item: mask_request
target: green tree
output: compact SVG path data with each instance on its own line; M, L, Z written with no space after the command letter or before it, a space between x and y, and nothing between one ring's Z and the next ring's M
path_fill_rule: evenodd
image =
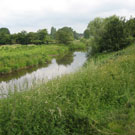
M74 39L79 40L80 38L80 34L75 31L73 31Z
M22 31L16 35L16 43L19 44L24 44L22 45L28 44L27 32L23 30L24 31Z
M88 29L87 28L84 32L84 38L88 39L89 37L90 39L90 33Z
M105 28L104 26L105 31L104 32L101 36L100 43L99 41L100 46L100 50L101 52L106 50L107 51L116 51L123 48L128 45L129 41L128 43L128 35L126 31L126 22L125 18L116 16L115 15L110 17L109 17L105 19Z
M11 39L10 32L8 28L0 28L0 43L1 45L4 44L2 45L9 44L11 43Z
M8 28L0 28L0 34L10 34L10 32Z
M126 23L127 33L128 31L129 36L133 37L134 39L135 37L135 18L131 17Z
M128 38L128 33L126 27L126 21L124 17L119 17L114 15L114 16L109 17L104 19L100 18L96 18L88 24L87 30L89 30L89 34L91 47L92 48L90 52L91 53L101 52L106 51L116 51L125 47L130 43L130 40Z
M37 33L38 39L36 39L40 41L40 45L41 44L45 43L46 39L46 38L48 35L48 33L46 29L41 29L37 31Z
M64 27L60 29L56 32L56 38L59 43L69 44L70 42L74 40L74 36L73 33L72 28L68 27Z
M56 28L52 27L51 26L51 31L50 35L52 39L56 39Z

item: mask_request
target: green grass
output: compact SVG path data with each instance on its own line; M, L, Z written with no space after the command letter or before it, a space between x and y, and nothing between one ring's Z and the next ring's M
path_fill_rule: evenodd
M84 43L79 40L74 40L74 41L70 43L69 48L71 50L86 50L86 46L85 43Z
M11 45L0 46L0 74L5 74L13 72L21 69L28 68L32 66L35 66L43 64L49 62L52 58L53 57L57 55L63 55L68 52L68 48L64 46L54 45Z
M80 70L74 74L66 75L61 78L56 79L51 81L46 84L43 84L38 87L26 92L15 93L6 98L0 100L0 134L3 135L116 135L135 135L135 47L133 45L123 50L118 52L103 54L99 54L95 57L90 59L86 65Z

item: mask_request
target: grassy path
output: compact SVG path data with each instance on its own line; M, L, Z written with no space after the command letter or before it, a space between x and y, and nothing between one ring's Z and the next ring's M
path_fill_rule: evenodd
M87 64L78 72L74 73L75 74L66 75L59 79L59 78L51 81L38 87L26 92L16 93L9 96L9 98L0 100L0 134L3 135L70 135L135 135L135 68L135 47L133 45L121 51L108 54L99 54L95 57L89 60Z

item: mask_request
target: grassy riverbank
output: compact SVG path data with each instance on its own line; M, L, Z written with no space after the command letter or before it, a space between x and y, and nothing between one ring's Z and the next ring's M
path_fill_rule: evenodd
M69 49L68 48L64 46L54 45L11 45L0 46L0 74L5 74L13 72L21 69L28 68L32 66L35 66L40 65L49 62L52 58L53 57L59 55L65 55L65 53L67 53Z
M100 54L89 60L87 64L83 68L77 72L73 74L67 75L59 79L56 79L31 90L26 92L22 92L11 95L8 98L0 100L0 134L3 135L70 135L131 135L135 134L135 67L135 47L133 45L121 51L112 53Z

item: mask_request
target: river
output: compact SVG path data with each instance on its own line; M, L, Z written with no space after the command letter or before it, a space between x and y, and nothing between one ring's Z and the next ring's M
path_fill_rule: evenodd
M18 91L28 90L33 87L34 87L54 78L62 76L62 75L71 73L77 71L80 67L84 66L82 65L87 61L86 54L85 52L71 52L65 56L61 58L62 57L59 57L52 59L51 63L37 67L32 68L20 71L12 74L6 75L0 77L0 97L3 97L9 93L9 91L10 91L14 92L15 90Z

